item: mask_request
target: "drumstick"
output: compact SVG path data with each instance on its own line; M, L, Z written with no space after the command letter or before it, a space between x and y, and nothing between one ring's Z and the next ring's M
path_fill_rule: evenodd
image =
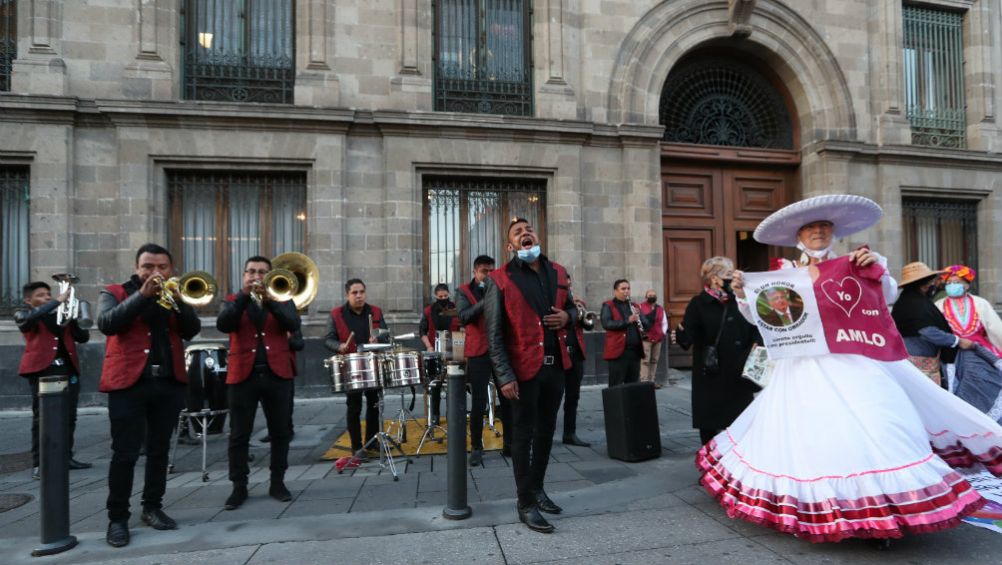
M344 343L345 346L348 346L350 344L354 337L354 332L352 331Z

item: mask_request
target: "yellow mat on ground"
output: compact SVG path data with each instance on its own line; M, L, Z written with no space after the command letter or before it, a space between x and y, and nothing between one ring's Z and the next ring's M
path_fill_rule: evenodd
M421 424L409 419L406 430L406 442L400 443L406 455L416 455L418 447L425 430L422 419ZM345 430L321 457L322 460L335 460L344 456L351 455L351 444L349 435ZM500 450L502 446L502 437L490 429L485 423L483 434L484 451ZM443 454L447 452L448 440L447 436L441 441L426 440L419 455L428 455ZM397 420L385 420L383 425L385 430L396 440L397 434ZM499 420L494 423L498 434L504 431ZM442 429L448 429L446 419L442 417L441 424ZM466 438L466 451L470 450L470 440L468 432ZM440 430L436 430L435 437L442 438L445 434ZM362 428L364 438L365 423L363 419Z

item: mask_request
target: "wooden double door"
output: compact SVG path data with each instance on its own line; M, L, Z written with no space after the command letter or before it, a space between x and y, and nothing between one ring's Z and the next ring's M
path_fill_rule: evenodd
M770 254L780 251L755 242L751 234L762 219L789 202L795 171L789 164L701 163L665 159L662 165L662 203L665 297L665 303L674 325L681 321L687 304L703 287L700 272L703 261L712 256L725 256L734 260L736 268L752 271L768 269Z

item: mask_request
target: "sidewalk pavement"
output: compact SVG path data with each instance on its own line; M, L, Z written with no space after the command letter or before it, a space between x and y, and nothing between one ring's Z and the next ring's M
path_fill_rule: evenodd
M294 500L284 504L267 497L269 446L256 440L264 433L264 419L259 413L252 448L251 498L237 511L221 510L231 485L226 478L225 435L211 436L209 446L209 482L201 482L200 446L180 447L176 473L169 477L164 510L181 525L177 531L157 532L138 522L142 472L137 468L130 546L115 550L104 543L106 480L110 451L106 413L98 408L82 411L77 430L77 459L95 463L94 469L71 472L71 533L81 540L77 547L56 557L32 558L29 552L39 544L38 482L30 480L30 469L0 475L0 495L30 494L31 502L0 513L0 563L7 565L60 563L261 565L269 563L284 564L484 563L491 564L554 563L623 564L672 563L711 563L715 565L885 563L931 564L950 563L996 563L1002 547L1002 536L966 524L942 533L908 537L895 543L890 552L879 552L863 540L817 545L730 518L698 485L692 458L699 445L697 432L691 429L688 375L679 375L680 383L657 391L663 455L657 460L628 464L607 458L600 386L583 389L579 415L579 436L593 444L591 448L568 447L556 440L547 476L547 490L565 513L550 518L558 530L550 536L531 532L517 521L510 460L493 451L486 454L483 466L468 470L468 499L474 513L468 520L452 521L441 518L446 501L446 456L412 457L397 482L374 462L342 476L318 458L344 429L345 406L341 398L298 401L295 409L296 435L290 450L290 467L286 479ZM13 456L29 448L30 413L0 413L0 458ZM396 409L395 398L387 403L389 413Z

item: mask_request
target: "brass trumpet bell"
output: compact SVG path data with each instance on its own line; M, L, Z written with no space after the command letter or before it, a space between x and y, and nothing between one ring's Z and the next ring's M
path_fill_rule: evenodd
M213 276L204 271L192 271L179 278L177 282L178 290L183 302L194 307L200 307L210 304L213 300L217 292L217 284Z
M272 270L263 281L266 289L273 300L292 300L297 310L305 310L316 297L319 286L319 270L314 261L304 254L296 252L287 252L272 258ZM279 294L283 295L288 294L287 298L277 298L271 294L271 285L267 281L277 272L281 273L282 278L291 275L296 284L292 290L280 289Z
M278 302L282 302L290 300L294 300L299 288L299 283L296 275L293 271L282 268L273 268L261 281L262 286L269 299Z

